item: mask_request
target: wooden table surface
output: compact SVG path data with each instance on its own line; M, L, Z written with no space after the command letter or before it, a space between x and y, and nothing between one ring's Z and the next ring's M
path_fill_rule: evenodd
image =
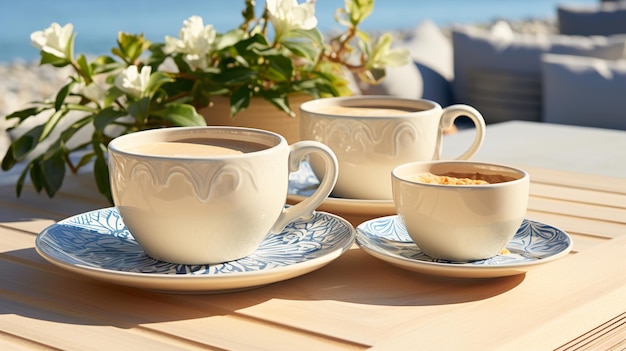
M20 199L15 198L13 184L0 186L0 350L56 349L73 350L151 349L284 350L620 350L626 349L626 178L529 166L531 193L527 217L561 228L574 238L574 249L568 256L536 268L523 275L483 280L463 280L441 279L404 270L376 259L355 246L329 265L303 276L247 291L207 295L164 294L101 282L53 266L38 255L34 247L36 234L55 222L75 214L109 206L96 193L88 173L67 178L62 192L52 199L36 194L28 187Z

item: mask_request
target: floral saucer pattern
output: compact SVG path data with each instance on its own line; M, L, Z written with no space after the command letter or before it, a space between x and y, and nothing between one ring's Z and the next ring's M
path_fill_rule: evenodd
M36 239L36 251L50 262L65 269L94 278L114 283L152 290L171 292L224 292L256 287L295 277L315 270L333 261L349 248L354 240L354 228L343 218L317 211L311 219L293 221L280 234L268 235L257 251L251 255L238 260L213 265L188 265L174 264L156 260L146 255L125 226L116 208L107 208L74 216L61 221L43 230Z
M489 278L521 274L536 266L549 262L564 256L571 251L573 242L570 236L560 229L535 221L525 219L512 240L506 246L510 253L483 260L467 262L457 262L435 259L425 255L411 239L400 217L395 215L375 219L362 223L357 227L356 242L358 246L373 256L402 268L422 273L453 278Z
M317 209L337 214L344 218L356 215L371 218L380 217L395 214L396 212L393 200L377 200L355 199L341 198L333 197L332 193ZM301 164L299 170L290 174L287 199L290 204L295 204L300 202L307 198L316 190L319 185L319 181L313 172L308 161L304 160Z

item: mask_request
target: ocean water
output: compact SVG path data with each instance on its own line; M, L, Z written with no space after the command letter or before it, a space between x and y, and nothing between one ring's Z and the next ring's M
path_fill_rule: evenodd
M202 16L206 24L212 24L220 31L231 29L240 23L244 0L105 0L23 0L19 1L5 1L0 8L0 62L38 59L39 53L30 43L30 33L47 28L53 21L61 24L72 23L77 34L75 41L75 53L107 54L115 44L117 32L144 33L148 39L161 42L165 35L176 36L184 20L193 15ZM429 19L442 26L453 24L465 24L490 21L496 18L516 19L535 18L555 18L557 3L592 4L600 0L564 0L558 1L540 0L379 0L375 4L375 11L363 24L362 28L369 31L392 30L412 28L425 19ZM320 29L327 32L338 27L333 18L334 10L343 6L344 0L316 0L316 12Z

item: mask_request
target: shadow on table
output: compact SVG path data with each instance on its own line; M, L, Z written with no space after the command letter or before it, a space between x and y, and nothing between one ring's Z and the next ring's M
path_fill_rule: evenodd
M34 247L0 253L0 315L20 315L28 318L63 323L86 325L110 325L122 328L130 328L142 324L194 319L198 318L233 314L237 310L261 303L266 299L226 294L204 295L165 294L106 283L64 270L49 263L39 256Z
M323 300L339 301L360 304L395 306L420 306L454 304L485 299L501 294L514 288L524 280L524 275L485 280L462 280L440 279L403 270L378 260L355 248L351 249L336 261L314 272L293 279L254 289L231 293L191 295L158 293L106 283L63 270L50 264L38 255L34 248L30 248L0 253L0 270L3 274L0 283L0 315L20 315L34 319L81 325L110 325L122 328L131 328L142 324L186 320L216 316L236 315L243 309L278 299L290 301Z
M301 277L266 287L260 292L269 296L296 300L301 299L295 291L301 292L303 299L318 300L334 300L362 304L394 306L421 306L455 304L486 299L501 294L518 286L525 278L525 274L489 279L455 279L441 278L404 270L379 260L359 249L353 248L347 252L335 262L317 271Z

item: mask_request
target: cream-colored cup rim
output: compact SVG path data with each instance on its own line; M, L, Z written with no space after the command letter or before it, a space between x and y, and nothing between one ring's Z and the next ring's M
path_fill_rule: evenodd
M360 119L384 118L393 119L398 119L432 113L432 112L443 109L437 102L425 99L410 99L398 97L382 95L365 95L361 96L334 97L311 100L300 104L300 111L321 116ZM362 116L346 114L330 113L320 112L315 109L328 106L353 107L401 108L414 109L419 111L410 112L394 115L372 115Z
M123 135L116 138L111 141L108 146L109 151L129 157L149 159L202 161L210 159L229 159L255 157L265 153L273 152L274 149L282 145L287 145L286 139L279 134L269 131L257 129L240 127L216 126L202 126L198 127L175 127L146 130ZM126 149L156 142L164 142L182 140L191 137L206 137L210 138L252 142L268 146L260 150L238 154L197 156L175 156L149 155L126 150ZM241 139L236 138L232 136L244 136L247 138Z
M460 188L490 188L508 186L522 182L526 182L529 178L529 174L524 170L503 164L484 162L480 162L468 160L440 160L436 161L420 161L403 164L394 168L391 173L393 179L397 181L428 187L451 188L449 189ZM406 176L421 173L431 172L432 167L439 165L462 165L465 167L475 167L475 171L486 170L490 172L486 174L494 174L515 175L517 179L503 182L479 185L463 184L465 185L449 184L425 183L414 180L406 179ZM460 170L450 170L453 171L464 172L473 171L465 168ZM424 167L425 169L418 171L414 169ZM498 170L507 172L499 173Z

